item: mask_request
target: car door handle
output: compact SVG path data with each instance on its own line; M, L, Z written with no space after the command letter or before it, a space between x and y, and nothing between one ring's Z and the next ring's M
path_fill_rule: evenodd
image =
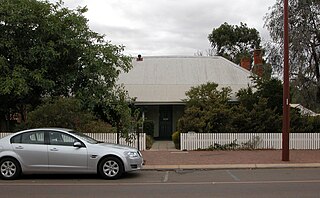
M22 146L19 146L15 147L15 149L23 149L23 147Z
M50 149L50 151L58 151L58 149L57 148L54 148Z

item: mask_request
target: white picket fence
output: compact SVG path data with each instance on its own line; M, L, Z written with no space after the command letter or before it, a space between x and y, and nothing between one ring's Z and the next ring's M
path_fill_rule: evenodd
M254 145L255 149L282 149L282 133L181 133L180 140L181 150L189 150L206 149L216 144L223 145L229 144L235 141L235 143L239 145L244 147L250 145ZM290 149L320 149L320 133L290 133L289 138L290 141L289 144Z
M142 151L142 150L146 150L146 134L144 133L140 133L139 136L139 142L138 139L136 136L136 134L132 133L131 135L130 133L131 141L128 142L127 143L125 138L119 138L119 144L133 147L138 148ZM115 133L84 133L87 135L99 141L107 142L108 143L112 143L116 144L117 142L117 134ZM0 133L0 138L4 137L11 134L13 133ZM139 143L139 148L138 145L138 141Z
M139 136L139 141L138 140L137 135L138 134L133 133L128 135L130 136L130 142L126 142L126 139L120 137L119 140L119 144L121 145L125 145L133 147L138 148L138 142L139 142L139 146L139 150L146 150L146 134L144 133L140 133ZM108 143L112 143L116 144L117 142L117 134L115 133L84 133L87 135L99 141L107 142Z

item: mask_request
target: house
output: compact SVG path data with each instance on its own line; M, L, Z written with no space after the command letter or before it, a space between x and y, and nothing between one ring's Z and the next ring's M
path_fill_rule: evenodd
M229 61L223 57L215 56L211 57L189 56L156 56L142 57L140 56L132 61L133 67L128 73L120 73L118 83L123 85L128 92L130 97L135 97L136 101L135 105L141 108L146 120L152 120L154 123L154 137L157 139L171 139L171 134L177 130L177 124L178 120L183 114L185 103L182 101L187 98L185 94L191 87L210 82L215 82L221 87L229 87L233 90L233 99L237 91L242 88L247 88L251 83L250 77L251 73L246 69Z
M300 104L290 104L290 107L295 109L299 110L302 115L309 116L320 116L320 114L316 113L309 109L305 107Z

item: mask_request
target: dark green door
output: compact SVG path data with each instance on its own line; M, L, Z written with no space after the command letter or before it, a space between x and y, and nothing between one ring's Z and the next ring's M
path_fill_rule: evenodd
M172 129L172 106L159 106L159 115L160 113L159 120L159 138L162 139L171 139Z

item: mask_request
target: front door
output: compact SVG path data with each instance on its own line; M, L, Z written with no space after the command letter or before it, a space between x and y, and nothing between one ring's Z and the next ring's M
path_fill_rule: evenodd
M162 139L171 139L172 131L172 106L159 106L159 115L160 113L159 120L159 138Z

